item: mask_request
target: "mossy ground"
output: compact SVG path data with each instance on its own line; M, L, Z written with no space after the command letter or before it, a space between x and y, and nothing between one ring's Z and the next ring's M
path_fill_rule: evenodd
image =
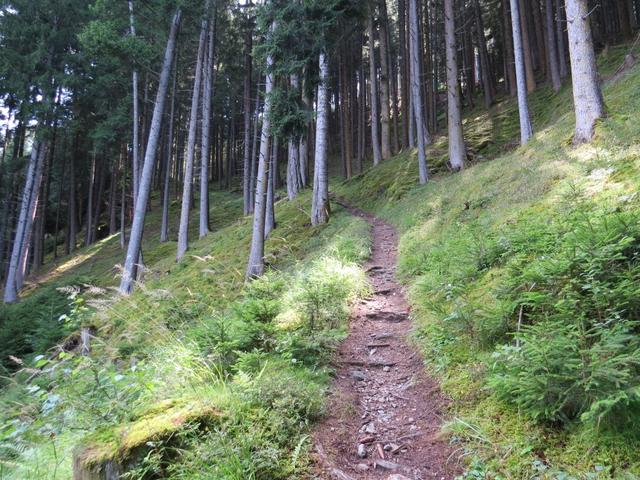
M508 312L500 299L512 274L503 262L502 238L527 244L528 252L544 245L553 218L560 218L584 202L607 211L636 211L640 205L637 195L640 185L640 125L635 119L639 107L640 68L634 68L620 78L605 83L604 90L609 116L598 125L595 142L574 148L571 144L573 122L571 90L566 84L558 95L543 86L529 97L536 136L526 147L517 148L518 124L513 99L502 100L488 113L479 111L468 114L463 125L473 162L461 174L446 173L442 156L446 150L446 138L438 138L428 154L434 175L427 186L416 186L417 166L415 152L407 151L356 178L332 188L336 194L393 223L402 234L399 255L399 274L410 287L410 297L417 326L415 340L425 354L427 368L441 380L444 391L452 398L451 422L446 429L469 463L465 478L603 478L640 476L640 444L630 431L615 432L574 421L564 428L536 423L517 409L498 399L487 384L494 361L494 345L508 342L516 328L517 312ZM600 57L601 74L607 79L616 71L629 49L628 45L610 49Z

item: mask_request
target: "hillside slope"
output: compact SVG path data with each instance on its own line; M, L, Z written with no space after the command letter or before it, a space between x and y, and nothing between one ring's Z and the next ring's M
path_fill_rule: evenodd
M531 97L537 136L527 147L514 150L517 127L515 105L505 98L488 113L472 112L464 122L473 165L455 176L445 172L446 139L439 138L429 153L435 176L427 186L416 187L417 169L414 152L405 152L347 182L334 185L334 193L394 224L401 234L399 273L410 289L416 343L424 353L428 368L452 400L449 440L470 460L465 478L600 478L640 475L640 432L637 422L640 349L638 342L640 232L638 226L640 167L639 68L606 82L605 95L611 114L599 127L595 143L572 148L571 90L565 86L559 96L542 87ZM309 194L277 204L278 227L268 241L267 258L273 271L263 280L245 286L244 271L250 237L250 219L240 217L240 199L230 194L215 193L211 200L215 233L196 242L183 263L174 264L175 243L159 244L157 211L148 222L145 248L146 282L132 297L121 299L111 293L122 257L116 236L79 252L38 277L38 282L18 306L2 307L2 355L19 352L22 363L5 365L18 373L6 379L1 398L0 479L68 479L73 469L85 475L96 469L130 469L128 478L227 479L309 477L309 427L322 415L331 373L331 356L344 334L350 303L368 291L361 265L369 254L370 226L337 206L327 228L308 226ZM601 59L603 76L612 77L629 48L619 46ZM92 333L91 356L80 355L77 332L82 326Z
M601 72L610 78L603 88L610 114L599 126L594 143L574 148L571 144L572 125L571 92L567 87L556 97L537 91L531 99L536 135L533 142L490 161L482 160L456 175L437 175L426 187L413 187L417 167L413 153L404 153L387 163L335 188L337 195L393 223L401 233L399 271L408 286L416 324L415 341L425 354L428 369L441 380L444 391L452 398L452 418L447 427L452 442L464 451L470 463L466 478L615 478L640 475L640 431L636 413L640 404L640 343L638 336L640 285L640 126L636 119L639 103L640 68L613 75L628 48L619 47L601 58ZM477 145L478 117L465 122L472 149ZM505 146L492 137L489 155ZM436 162L446 140L435 146Z

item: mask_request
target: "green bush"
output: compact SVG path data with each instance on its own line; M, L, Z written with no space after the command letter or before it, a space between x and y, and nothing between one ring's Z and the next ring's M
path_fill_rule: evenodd
M528 263L519 260L512 265L509 296L523 328L516 335L518 346L508 346L498 350L491 385L502 398L517 405L530 416L541 421L566 423L579 418L602 427L628 427L637 421L636 413L640 407L640 279L640 223L637 215L625 212L593 211L583 204L557 224L553 250L533 256Z

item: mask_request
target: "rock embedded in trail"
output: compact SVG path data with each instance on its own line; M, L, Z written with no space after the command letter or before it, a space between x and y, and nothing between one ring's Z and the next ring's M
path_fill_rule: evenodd
M363 459L367 457L367 453L366 446L362 443L358 445L357 449L357 453L359 457Z
M354 380L359 381L364 381L366 380L366 376L365 373L359 370L352 370L350 373L350 375Z
M378 468L378 467L385 470L394 470L400 467L400 465L386 460L377 460L375 463L375 467Z

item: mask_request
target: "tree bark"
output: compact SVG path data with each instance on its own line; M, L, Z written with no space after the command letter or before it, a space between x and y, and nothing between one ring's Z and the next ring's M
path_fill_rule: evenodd
M518 103L521 137L521 145L526 144L533 135L529 112L527 86L527 77L523 49L523 43L521 31L520 10L519 0L510 0L511 8L511 14L515 61L517 84Z
M377 71L375 51L374 19L372 11L368 19L369 52L370 74L371 120L371 129L373 156L374 165L378 165L382 158L379 129L378 91L377 88Z
M414 113L418 153L419 178L420 184L426 184L429 178L429 174L426 160L425 137L425 127L421 86L420 81L420 59L421 51L418 26L418 21L417 0L409 0L410 59L410 71L412 91L412 105Z
M389 60L388 27L388 20L386 0L379 0L379 16L380 28L379 32L380 54L380 111L381 155L383 160L387 160L391 157L390 114L390 66Z
M203 64L205 53L206 43L205 45L208 28L208 19L204 19L202 23L199 42L191 106L186 158L185 163L180 221L178 234L177 257L178 262L184 257L188 247L188 233L192 196L194 163L197 129L198 124L199 98L201 88Z
M138 70L134 67L132 75L133 109L133 134L132 157L133 198L136 199L138 195L140 164L140 123L139 100L139 85ZM132 37L136 37L135 20L134 15L133 0L128 1L130 16L130 32Z
M199 235L201 239L209 233L209 172L211 112L214 85L213 78L216 33L215 30L216 19L209 25L208 37L207 58L204 64L204 89L202 103L202 120L201 143L200 190Z
M557 41L558 53L559 71L561 79L566 78L569 74L569 69L567 63L567 56L565 40L565 24L566 24L563 5L563 0L556 0L556 21L555 21Z
M244 215L248 215L251 211L251 169L252 158L251 137L251 116L252 66L253 63L251 54L253 33L251 28L247 28L245 34L244 56L245 61L244 66L244 92L243 97L244 109L244 137L243 160L243 209Z
M153 172L156 155L156 151L159 140L162 120L175 50L177 34L181 19L181 11L179 8L174 15L165 53L159 82L158 89L145 156L138 195L135 204L135 210L130 237L119 291L123 294L131 294L137 271L136 263L140 257L143 231Z
M165 163L162 196L162 214L160 238L161 244L169 241L169 224L170 180L172 168L174 132L175 102L177 82L177 58L174 58L173 78L173 82L171 94L170 110L167 129L166 150L164 153L164 159Z
M10 258L8 271L5 283L4 298L4 303L12 303L18 300L18 291L22 286L26 258L34 217L36 211L38 198L46 154L48 149L46 144L42 142L36 142L33 146L25 181L20 210Z
M277 178L277 159L279 146L277 138L274 138L272 144L270 158L268 166L267 187L266 201L265 224L264 237L267 238L276 227L275 214L275 208L274 204L275 200L275 194Z
M254 205L254 213L252 235L252 239L246 275L247 279L259 277L264 274L264 235L265 225L267 182L268 182L267 171L270 154L269 145L270 127L271 103L270 96L274 86L274 77L271 71L273 64L273 60L271 56L267 56L266 66L265 98L258 167L256 178L256 187ZM275 22L271 25L271 35L276 27Z
M329 107L328 103L329 97L328 87L329 67L329 61L326 54L323 51L319 56L320 83L318 88L317 109L317 118L315 152L315 160L313 194L311 222L314 226L327 223L329 219L330 209L328 190L328 160L327 162Z
M548 64L552 87L556 93L561 89L561 82L557 49L557 45L555 37L553 4L551 0L545 0L545 21L548 50Z
M524 0L519 0L518 10L519 12L520 27L522 43L522 49L524 56L524 62L525 66L527 91L530 93L534 91L536 87L536 82L531 51L531 45L529 31L529 27L526 13ZM514 11L512 2L512 17Z
M489 60L484 29L484 21L483 21L481 8L478 0L474 0L474 6L476 27L476 31L481 67L481 74L485 101L485 105L488 109L493 103L494 92L493 83L491 76L491 68Z
M587 0L566 0L566 6L573 89L576 124L574 139L574 144L590 141L593 137L596 122L605 115L605 107L600 85L589 19L589 10Z
M458 66L454 4L454 0L444 0L445 30L445 42L447 69L448 124L449 162L453 170L461 170L464 166L465 148L462 125L460 96L458 78Z

